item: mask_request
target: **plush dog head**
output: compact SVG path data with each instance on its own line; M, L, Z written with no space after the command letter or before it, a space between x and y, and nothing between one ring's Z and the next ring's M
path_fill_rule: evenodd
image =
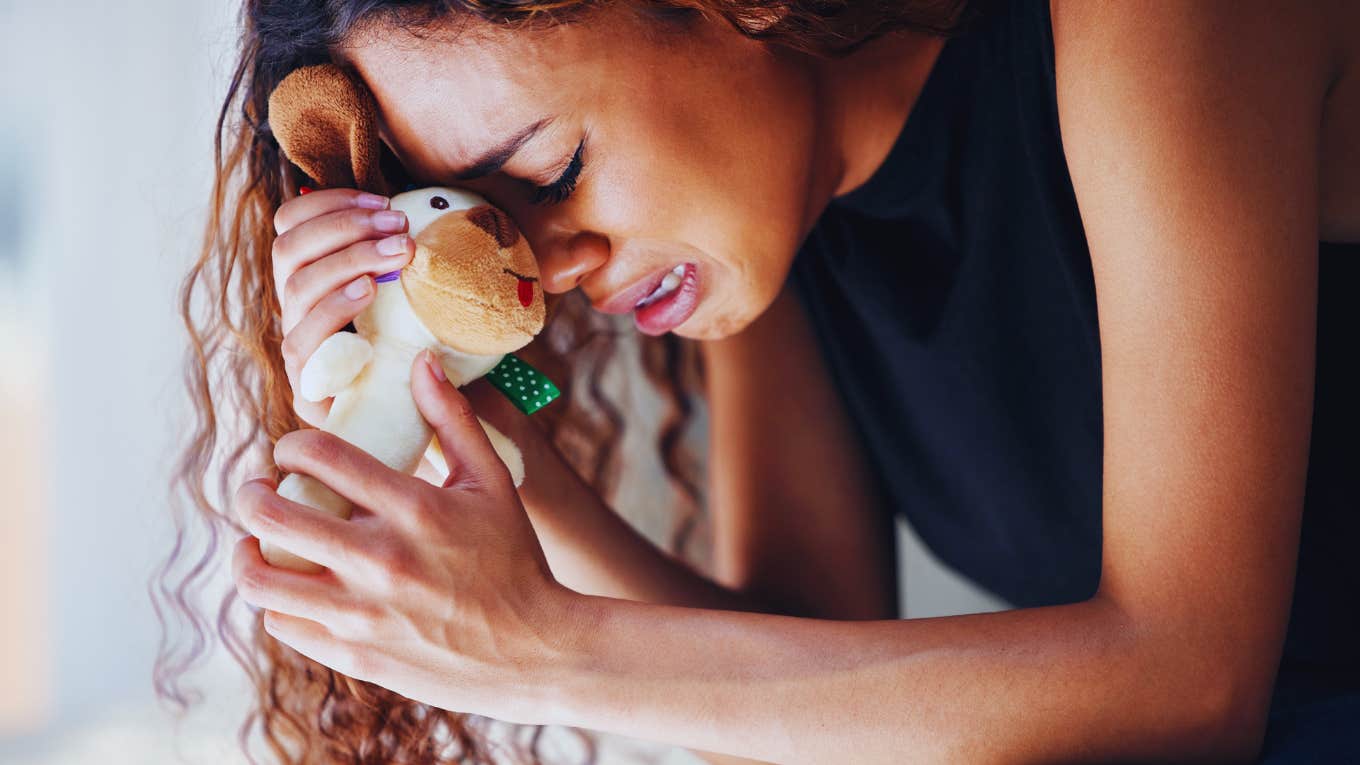
M543 328L546 312L537 263L526 241L507 215L470 191L432 186L393 195L391 207L406 213L417 249L412 262L400 272L400 282L413 312L441 343L464 353L479 355L505 354L523 347ZM303 67L289 74L269 96L269 123L286 157L322 187L351 187L388 195L393 189L381 171L377 107L365 84L331 64Z

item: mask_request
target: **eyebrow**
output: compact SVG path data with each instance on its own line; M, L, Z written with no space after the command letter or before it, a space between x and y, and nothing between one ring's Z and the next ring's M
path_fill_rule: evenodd
M474 161L469 168L454 176L459 180L470 180L482 177L498 171L529 141L545 126L555 118L545 117L527 126L498 146L490 150Z

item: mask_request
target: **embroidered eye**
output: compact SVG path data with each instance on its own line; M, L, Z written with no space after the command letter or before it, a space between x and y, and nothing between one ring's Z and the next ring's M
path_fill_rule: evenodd
M435 196L430 199L430 206L435 209L443 210L449 208L449 202L443 196Z

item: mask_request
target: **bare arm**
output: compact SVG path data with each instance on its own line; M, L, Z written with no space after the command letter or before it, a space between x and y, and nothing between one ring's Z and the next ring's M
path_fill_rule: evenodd
M1053 9L1064 142L1092 252L1100 314L1105 412L1104 560L1101 586L1092 600L1064 606L929 620L836 622L777 615L694 610L597 598L581 601L579 647L556 665L557 711L570 723L783 763L839 761L852 751L856 762L1097 760L1165 758L1246 758L1259 747L1288 612L1306 467L1311 406L1316 277L1318 115L1328 76L1325 51L1316 42L1323 14L1291 6L1289 30L1273 25L1273 10L1265 5L1195 1L1142 9L1127 5L1075 6Z
M739 336L704 344L711 415L709 448L711 508L715 526L715 567L718 580L781 605L779 613L835 619L891 618L896 616L897 600L893 523L873 492L871 475L840 402L823 368L813 332L790 285L786 285L769 309Z
M520 492L557 580L579 592L661 604L839 619L892 618L897 615L892 521L875 503L868 472L839 402L821 366L812 332L793 293L787 287L768 310L739 335L704 345L709 413L709 511L713 519L715 572L701 572L658 549L603 502L534 433L522 430L511 436L525 448L527 482ZM498 426L522 429L527 423L493 393L473 397ZM710 752L695 753L716 765L751 761ZM426 477L437 484L443 477L430 474Z
M527 480L519 491L557 579L571 589L590 594L681 606L773 612L827 618L881 618L896 615L891 520L874 505L867 474L837 399L821 368L812 336L794 296L786 290L744 333L705 347L710 415L710 508L715 530L715 571L711 577L659 549L610 508L573 472L533 426L494 391L480 383L466 390L479 412L523 448ZM424 466L421 476L437 484L443 479Z

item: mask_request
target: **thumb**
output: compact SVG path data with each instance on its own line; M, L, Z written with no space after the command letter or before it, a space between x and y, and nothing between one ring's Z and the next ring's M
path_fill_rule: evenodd
M465 481L481 482L490 480L499 474L504 474L508 479L508 472L496 454L471 404L455 386L446 379L437 357L431 350L416 355L411 372L411 386L413 398L422 417L430 424L449 467L449 476L443 486Z

